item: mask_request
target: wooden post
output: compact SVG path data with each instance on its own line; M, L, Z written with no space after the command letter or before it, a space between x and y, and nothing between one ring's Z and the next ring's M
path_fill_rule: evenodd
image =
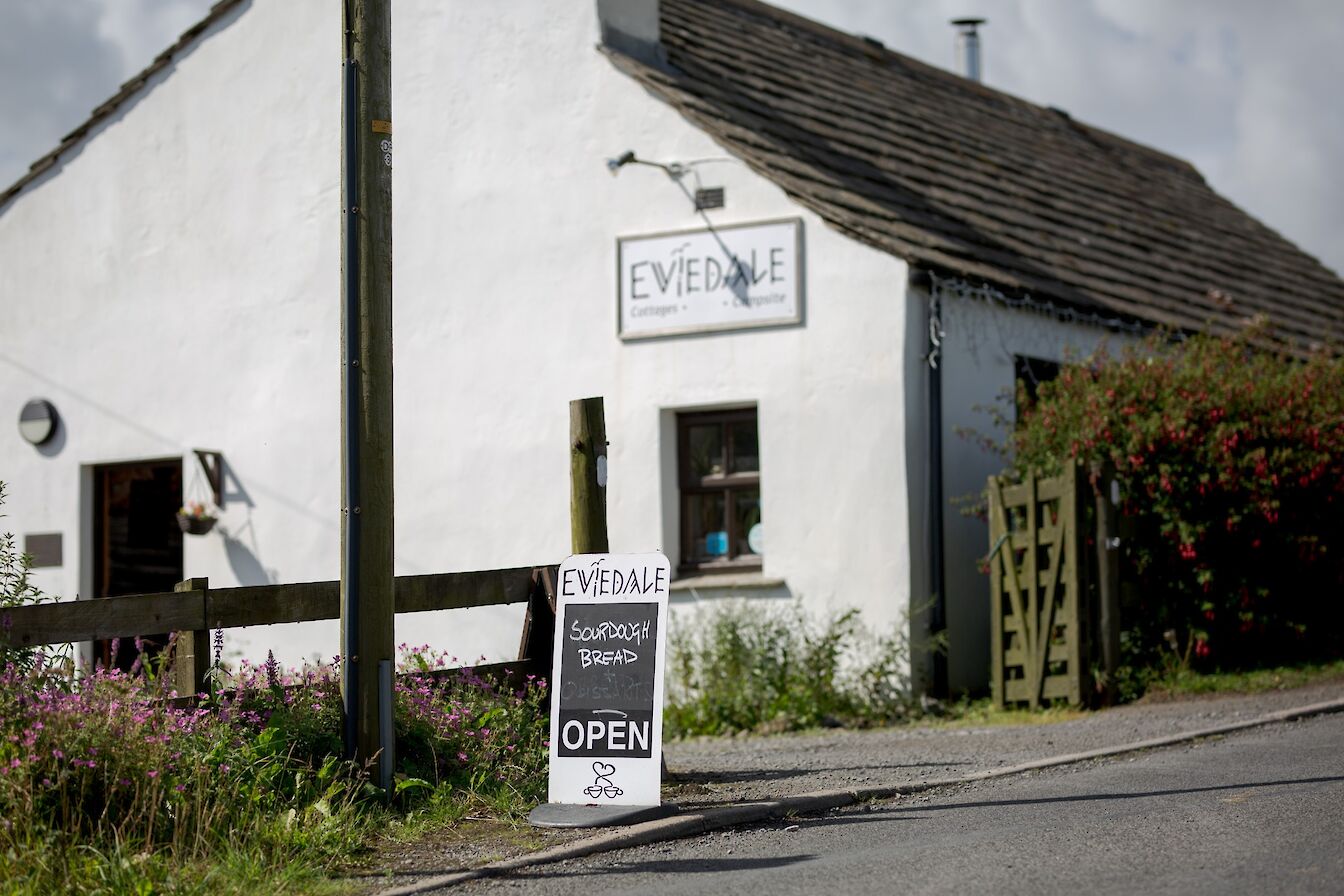
M1010 532L1002 528L1001 520L1006 520L1006 515L1001 513L1002 493L997 476L990 475L988 479L986 493L990 547L988 575L990 586L991 648L991 699L995 707L1005 707L1005 634L1003 628L1003 616L1005 569L1007 564L1013 562L1014 555Z
M609 551L606 508L607 452L603 398L596 397L570 401L571 540L573 553L605 553Z
M593 397L570 401L571 538L572 553L608 553L609 547L606 507L607 462L607 444L603 397ZM669 774L664 756L661 767L662 779L667 780Z
M174 649L172 674L175 688L180 697L192 697L206 691L207 677L211 664L209 631L205 630L177 631ZM206 592L208 588L208 577L188 578L174 586L174 592Z
M391 36L390 0L343 0L345 82L343 164L344 236L342 254L345 313L343 319L343 504L341 593L342 689L348 753L361 762L379 756L379 784L389 787L393 748L382 703L390 701L389 674L379 671L394 660L393 513L392 195Z
M1096 550L1098 573L1098 591L1099 605L1098 632L1102 657L1102 668L1106 678L1104 698L1107 705L1113 703L1116 696L1115 681L1120 664L1119 555L1119 540L1116 534L1116 509L1109 496L1115 476L1109 465L1093 464L1090 471L1094 486L1096 518Z

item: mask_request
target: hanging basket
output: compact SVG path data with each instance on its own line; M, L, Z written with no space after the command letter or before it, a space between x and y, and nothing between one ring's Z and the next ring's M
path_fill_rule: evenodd
M194 516L178 513L176 518L183 533L197 536L204 535L211 531L217 521L215 517L207 516Z

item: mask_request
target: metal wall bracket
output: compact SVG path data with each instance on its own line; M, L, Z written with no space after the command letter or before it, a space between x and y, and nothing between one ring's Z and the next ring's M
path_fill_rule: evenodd
M223 487L224 483L224 462L222 452L199 449L192 450L207 478L215 505L222 509L224 505Z

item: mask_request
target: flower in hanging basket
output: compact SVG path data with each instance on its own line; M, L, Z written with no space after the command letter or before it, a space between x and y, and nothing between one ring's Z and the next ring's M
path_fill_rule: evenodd
M210 532L218 519L209 511L204 503L196 501L190 501L177 512L177 520L182 531L187 534L194 535L203 535Z

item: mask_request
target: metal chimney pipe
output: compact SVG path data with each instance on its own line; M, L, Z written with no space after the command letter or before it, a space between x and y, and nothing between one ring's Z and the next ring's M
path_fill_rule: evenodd
M958 28L958 48L964 76L972 81L981 82L981 59L978 26L985 24L987 20L980 18L961 18L952 20L951 24Z

